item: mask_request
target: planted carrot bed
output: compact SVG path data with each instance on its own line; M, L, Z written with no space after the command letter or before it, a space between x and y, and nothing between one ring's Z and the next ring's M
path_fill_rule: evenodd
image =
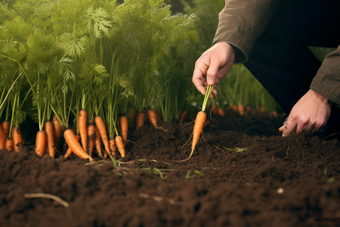
M282 138L276 129L283 123L284 115L274 119L265 113L255 113L243 117L226 110L226 117L213 117L212 124L205 125L202 135L190 160L181 164L173 161L187 159L191 150L190 137L192 133L194 119L189 119L183 124L178 124L176 120L157 123L166 130L157 129L149 122L137 130L132 129L126 147L126 157L117 161L94 156L95 163L82 160L73 154L67 160L63 156L63 151L57 151L53 160L46 152L42 158L26 147L20 152L10 153L4 149L0 151L1 164L0 193L0 226L319 226L324 223L318 222L324 217L336 218L340 216L338 205L340 201L339 161L340 143L337 139L322 141L308 133ZM38 197L46 194L56 196L56 198ZM338 222L328 224L335 226Z

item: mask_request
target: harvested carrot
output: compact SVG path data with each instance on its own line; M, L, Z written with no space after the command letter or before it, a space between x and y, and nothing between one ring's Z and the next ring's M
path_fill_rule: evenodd
M144 126L145 120L145 116L144 112L139 112L137 115L136 123L136 127L137 131L140 127Z
M108 138L107 131L103 120L100 116L96 116L98 117L95 117L95 123L99 133L104 145L105 149L105 150L109 155L110 153L109 143Z
M13 144L13 139L7 138L6 142L5 149L10 152L13 152L14 149Z
M47 138L47 151L49 155L53 158L54 158L55 154L55 142L54 129L52 121L45 121L44 126L44 130L46 134Z
M187 110L183 110L180 115L179 120L179 124L183 124L186 117L188 113L188 111Z
M66 142L69 147L71 147L72 152L79 157L83 159L88 159L92 162L93 160L91 156L90 156L84 151L79 142L78 142L74 133L71 129L67 129L64 133L64 137Z
M10 126L10 122L6 120L5 119L2 123L2 127L4 134L5 132L6 137L8 137L9 128Z
M68 158L72 153L72 151L71 147L68 147L68 148L65 154L64 153L64 158ZM76 134L75 136L78 142L80 141L80 135Z
M122 157L124 158L125 156L125 149L123 140L121 136L117 135L115 138L116 145L121 156Z
M225 115L224 110L222 108L218 108L218 116L224 117Z
M100 134L97 128L95 128L96 137L95 138L95 143L96 149L100 157L103 157L102 148L101 150L101 145ZM104 155L104 159L105 157L106 152Z
M109 142L111 155L114 156L116 155L116 151L117 147L116 149L116 144L114 139L110 139Z
M130 118L133 123L136 119L136 116L137 112L136 108L133 107L130 114Z
M92 155L95 143L96 133L96 131L94 123L90 123L88 126L87 130L89 131L87 132L88 138L88 145L89 151L88 153L91 157Z
M124 147L126 144L126 143L128 135L128 118L125 116L121 116L120 119L121 133L124 143Z
M43 157L47 139L47 135L46 135L45 131L38 131L36 135L36 142L35 149L35 153L41 157Z
M55 145L56 148L58 148L59 142L62 132L62 128L60 123L56 115L54 115L52 120L54 129Z
M239 104L238 107L238 111L240 116L243 116L245 112L244 111L244 106L241 104Z
M78 121L79 135L80 133L81 143L83 148L86 153L87 151L87 141L88 137L87 132L87 114L86 110L82 109L79 113Z
M21 131L19 127L15 126L13 127L12 128L12 136L14 151L19 152L19 149L23 147L23 141Z
M206 105L208 101L208 98L213 88L213 85L208 85L207 88L203 103L202 108L202 110L197 113L194 126L193 132L193 136L192 147L191 152L188 158L181 161L186 161L190 159L194 151L199 139L201 133L203 129L204 124L206 119L206 113L204 112L206 108Z
M2 126L0 126L0 150L4 150L6 146L6 141L7 137L4 132L2 128Z

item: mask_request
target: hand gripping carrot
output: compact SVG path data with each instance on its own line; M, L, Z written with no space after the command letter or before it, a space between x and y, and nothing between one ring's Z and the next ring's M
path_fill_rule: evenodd
M67 129L64 133L64 137L67 144L71 149L74 154L83 159L89 159L91 162L94 161L92 157L90 156L84 151L79 142L78 142L74 133L71 129Z
M46 144L47 139L47 135L46 135L45 131L38 131L36 135L36 142L35 149L35 153L41 157L43 157Z
M47 138L47 151L49 155L53 158L54 158L55 154L55 142L54 129L52 121L45 121L44 126L44 130L46 134Z
M81 139L81 143L85 152L87 152L87 141L88 137L87 132L87 114L86 110L82 109L81 111L80 109L79 116L78 125L80 137Z
M12 136L14 151L19 152L20 148L24 147L23 146L23 141L21 131L19 127L15 126L16 127L12 127Z
M204 99L202 107L202 110L198 112L198 113L196 116L194 128L193 132L193 136L192 147L191 152L188 158L184 160L180 160L183 161L188 161L191 157L194 151L199 139L199 137L202 131L206 118L206 113L204 112L206 108L206 103L207 105L208 98L213 88L213 85L208 85Z
M99 116L95 117L95 123L100 135L104 145L105 149L105 151L108 153L106 154L110 154L109 142L107 132L103 119Z
M125 116L121 116L120 118L121 134L123 139L124 145L125 146L127 140L128 134L128 118Z

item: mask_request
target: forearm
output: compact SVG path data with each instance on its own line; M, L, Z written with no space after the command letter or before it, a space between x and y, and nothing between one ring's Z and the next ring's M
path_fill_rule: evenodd
M331 102L340 107L340 46L334 51L326 56L321 66L313 80L310 87L312 90L324 96Z
M236 53L236 58L235 63L244 63L248 58L254 43L264 30L273 14L274 14L278 6L279 0L226 0L225 6L219 15L219 22L213 43L214 44L218 42L224 41L232 45Z

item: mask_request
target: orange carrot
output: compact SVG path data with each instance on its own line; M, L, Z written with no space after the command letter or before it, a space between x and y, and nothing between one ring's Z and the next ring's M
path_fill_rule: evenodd
M125 155L125 150L124 143L122 137L118 135L118 136L115 137L116 147L117 145L118 150L120 153L121 157L123 157L124 159Z
M273 110L271 113L274 118L278 117L278 114L276 110Z
M13 139L7 138L6 142L5 149L10 152L13 152L14 149L13 144Z
M23 147L23 141L21 131L19 127L15 126L13 127L12 128L12 137L14 149L14 151L19 152L19 149Z
M65 154L64 153L64 158L68 158L72 153L72 151L71 147L68 147L68 148ZM78 142L80 141L80 137L78 134L74 136L76 137L76 138Z
M79 157L83 159L88 159L92 162L93 161L92 157L87 154L82 148L79 142L78 142L74 133L71 129L67 129L64 133L64 137L66 142L69 147L71 147L72 152Z
M55 145L56 148L58 148L59 142L62 132L62 128L60 123L56 115L54 115L52 120L54 128Z
M136 123L136 127L137 131L140 127L144 126L145 120L145 116L144 112L139 112L137 115Z
M155 128L157 128L157 117L155 111L153 109L149 109L148 112L148 116L150 121Z
M81 111L80 109L78 120L78 124L79 132L81 140L81 143L85 152L87 152L87 137L88 139L87 130L87 114L86 110L82 109Z
M218 115L218 108L215 104L212 109L212 113L216 115Z
M114 139L110 139L109 142L111 155L114 156L116 155L115 150L116 152L117 147L116 149L116 144Z
M224 110L222 108L218 108L218 116L224 117L225 115Z
M240 116L243 116L244 114L244 106L241 104L239 104L238 107L238 111Z
M237 105L233 105L232 108L235 112L238 112L238 106Z
M43 157L46 144L47 139L47 135L46 135L45 131L38 131L36 135L36 140L35 153L41 157Z
M9 128L10 126L10 122L6 120L5 119L2 123L2 127L4 134L5 132L6 137L8 137Z
M1 125L0 126L0 150L4 150L6 147L6 141L7 137L4 132Z
M97 128L95 128L96 137L95 138L95 143L96 149L100 157L103 157L102 148L101 150L101 145L100 134ZM105 159L105 156L104 157Z
M44 126L44 130L46 134L47 138L47 151L49 155L53 158L54 158L55 154L55 142L54 129L52 121L45 121Z
M103 120L100 116L96 116L98 117L95 117L95 123L98 130L101 138L103 142L105 149L105 150L109 155L110 153L110 151L108 138L106 128Z
M263 107L264 106L260 106L258 109L259 112L264 112L265 111Z
M125 116L121 116L120 119L121 133L124 143L124 147L125 145L127 140L128 132L128 118Z
M136 119L136 116L137 112L136 108L132 108L130 115L131 120L133 123Z
M206 113L203 111L199 111L197 115L196 116L194 128L193 133L192 149L190 154L189 158L188 158L182 161L186 161L190 159L194 151L199 139L199 137L202 131L206 118Z
M96 133L95 129L95 125L92 123L91 122L88 126L87 131L88 129L87 135L88 133L88 144L89 150L88 154L91 156L92 156L93 150L95 143Z
M188 111L187 110L183 110L180 115L179 120L179 124L183 124L186 117L188 113Z

